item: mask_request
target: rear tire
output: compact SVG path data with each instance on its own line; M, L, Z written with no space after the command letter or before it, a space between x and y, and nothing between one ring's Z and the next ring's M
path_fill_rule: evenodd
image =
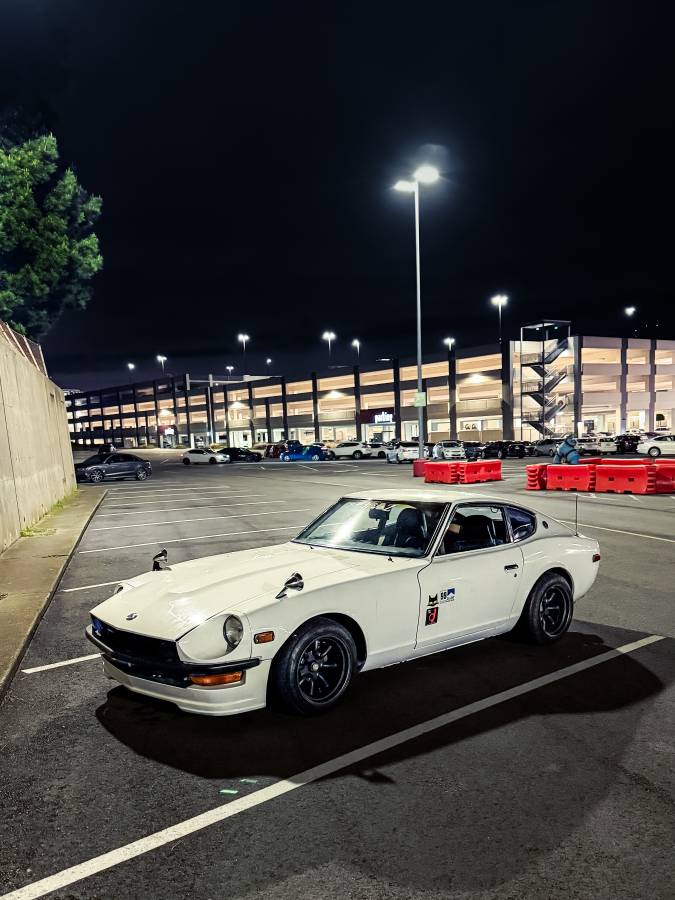
M661 452L660 448L656 447L653 447L648 450L648 455L652 458L656 458L660 456Z
M530 642L542 645L553 643L562 638L569 628L572 620L574 604L572 590L568 581L561 575L550 573L542 576L533 587L527 600L517 627Z
M99 469L94 469L89 476L90 481L94 483L99 483L103 481L105 476L103 471Z
M352 454L352 458L355 460L359 460L361 459L363 454L359 451L357 450Z
M330 619L320 617L304 624L294 632L275 658L271 675L271 684L284 705L289 709L302 715L318 714L333 707L347 690L352 679L356 662L356 648L352 636L344 626Z

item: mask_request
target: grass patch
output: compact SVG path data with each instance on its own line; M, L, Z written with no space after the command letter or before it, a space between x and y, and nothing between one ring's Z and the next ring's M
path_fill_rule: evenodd
M64 509L74 498L78 494L78 489L74 488L61 499L55 502L45 514L39 522L43 522L47 517ZM23 527L20 532L20 537L40 537L50 535L55 533L55 528L46 528L39 524L33 524L35 525Z

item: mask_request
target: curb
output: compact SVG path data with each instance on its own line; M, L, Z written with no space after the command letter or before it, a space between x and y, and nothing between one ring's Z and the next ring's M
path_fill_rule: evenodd
M60 586L63 577L90 523L106 496L108 491L104 489L82 524L76 538L63 558L60 566L51 579L51 585L45 593L45 597L40 606L36 609L28 630L19 636L18 643L19 645L5 669L5 661L0 658L0 705L3 700L7 690L22 662L30 642ZM7 550L17 545L15 544Z

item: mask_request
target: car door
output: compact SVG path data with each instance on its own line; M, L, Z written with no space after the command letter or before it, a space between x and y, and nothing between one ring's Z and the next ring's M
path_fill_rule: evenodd
M125 456L120 454L112 454L107 458L104 467L103 465L106 477L120 477L126 474L125 468L127 464Z
M511 542L511 532L506 520L504 506L477 502L458 505L454 511L432 561L419 574L421 595L416 654L424 654L454 643L460 643L469 636L488 636L501 630L509 618L520 591L524 556L519 547Z

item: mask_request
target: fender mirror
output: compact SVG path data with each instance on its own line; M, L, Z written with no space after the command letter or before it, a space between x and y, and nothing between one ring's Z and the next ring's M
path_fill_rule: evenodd
M160 552L153 557L153 562L152 571L171 571L170 567L167 564L168 555L167 551L164 547Z
M282 599L286 597L288 589L301 590L304 588L304 581L301 574L296 572L291 575L286 581L281 591L276 595L275 599Z

